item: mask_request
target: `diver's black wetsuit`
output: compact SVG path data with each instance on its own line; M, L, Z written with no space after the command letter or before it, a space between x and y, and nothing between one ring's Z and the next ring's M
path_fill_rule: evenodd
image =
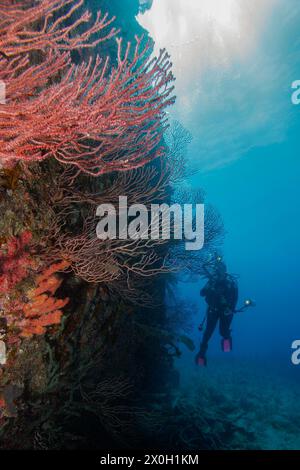
M238 296L238 288L236 283L231 276L226 275L223 279L218 277L210 279L203 289L201 290L200 295L204 297L208 305L207 314L207 323L200 348L200 356L204 358L208 347L208 343L216 327L216 326L219 319L219 328L221 336L225 339L231 339L231 332L230 327L233 317L233 313L236 307Z

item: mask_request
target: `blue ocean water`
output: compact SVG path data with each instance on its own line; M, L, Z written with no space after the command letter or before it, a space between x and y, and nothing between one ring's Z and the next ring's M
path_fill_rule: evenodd
M300 367L291 363L292 342L300 337L299 285L300 177L299 143L300 129L300 107L291 103L291 82L300 78L299 22L300 18L300 3L293 0L264 2L228 1L225 11L217 0L209 2L196 0L183 1L154 0L152 7L140 20L154 38L157 47L168 46L174 63L177 82L177 106L170 114L181 122L192 132L194 139L189 155L200 171L187 182L191 189L201 187L206 191L208 201L217 207L224 220L226 232L224 255L229 271L239 276L239 304L249 297L255 299L256 307L235 316L233 323L233 352L227 355L221 352L219 334L217 330L209 345L207 369L201 370L194 365L194 352L185 351L177 363L182 385L180 398L203 408L223 424L229 419L250 432L249 439L237 435L235 448L250 448L254 445L269 449L300 448L300 432L295 423L300 416L300 406L297 393L300 386ZM198 347L201 338L197 328L207 307L198 294L204 282L197 278L193 283L178 283L176 290L177 297L195 305L192 337ZM207 390L219 390L221 399L208 394ZM225 411L224 402L233 407ZM221 442L214 447L222 447Z

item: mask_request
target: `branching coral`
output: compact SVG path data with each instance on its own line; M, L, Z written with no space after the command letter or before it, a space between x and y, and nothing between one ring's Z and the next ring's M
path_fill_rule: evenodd
M113 37L117 32L114 28L105 33L103 36L94 37L110 26L114 18L109 19L107 14L102 16L101 12L98 12L96 21L83 32L78 33L78 29L84 24L90 23L92 14L88 11L84 11L79 18L71 20L74 14L80 10L84 3L84 0L47 0L35 1L23 0L16 3L9 0L5 0L1 2L0 37L0 49L3 56L7 58L14 57L34 51L44 50L45 48L71 50L86 47L93 47L99 43ZM69 19L69 25L65 24ZM39 24L38 28L33 26Z
M8 166L20 160L25 162L38 161L53 157L61 163L73 165L80 171L95 176L112 171L121 171L138 167L162 155L165 150L160 144L164 130L165 108L173 103L171 65L168 54L163 50L157 59L149 59L150 43L143 46L137 38L132 60L130 60L130 43L123 53L122 40L118 38L118 65L110 71L108 58L104 62L98 57L78 66L71 64L69 52L60 52L66 49L71 50L96 43L89 41L90 37L104 27L98 17L94 26L90 26L87 32L70 39L70 33L90 17L86 14L66 28L63 24L65 20L70 18L77 5L72 1L66 2L69 12L55 21L49 11L61 8L64 2L53 0L44 0L40 7L36 6L27 18L28 10L18 10L22 20L15 22L12 14L5 15L0 30L4 31L0 48L7 55L16 54L8 64L4 57L0 58L0 79L7 84L7 104L0 107L0 160L4 166ZM37 65L31 64L29 57L21 55L29 50L46 51ZM27 25L40 18L45 22L41 32L31 31L22 32ZM114 30L105 39L115 34Z
M129 204L142 203L149 205L164 200L168 197L168 187L169 175L161 161L161 166L148 166L118 175L110 185L97 192L91 192L77 189L72 183L73 179L73 172L68 171L63 174L57 188L56 195L56 207L57 213L56 220L53 220L53 227L55 244L52 254L53 259L63 259L68 261L76 275L88 282L113 284L118 291L122 292L122 297L137 299L138 295L135 289L142 279L147 279L168 272L174 268L170 262L167 248L168 240L161 238L155 239L147 237L152 219L147 226L143 228L145 233L138 238L123 240L118 238L103 240L98 239L96 235L96 226L98 221L95 217L97 205L106 203L116 205L118 204L120 194L126 195ZM67 221L76 219L76 235L70 232ZM76 215L80 209L85 215L82 226ZM157 223L161 231L163 230L163 220L159 219ZM139 293L140 297L145 289L144 285Z
M212 255L218 251L223 242L225 230L222 218L220 214L215 207L209 204L205 204L204 233L204 245L201 250L191 251L186 251L182 243L179 243L172 248L172 256L175 257L182 267L182 272L188 275L193 274L204 275L206 274L205 265ZM188 188L181 187L174 195L174 198L179 202L197 204L204 204L205 202L205 194L201 189L197 191L192 191Z
M166 166L164 159L159 159L156 165L148 165L129 171L116 174L112 181L111 180L100 189L98 184L97 191L90 191L85 188L79 189L74 183L77 174L72 170L68 169L61 174L56 183L52 197L59 212L61 217L65 217L74 205L78 206L85 204L94 208L101 204L112 204L116 206L119 204L119 195L127 196L128 205L139 203L149 205L161 201L165 201L169 196L169 186L170 176L174 168L172 164Z
M111 27L113 20L99 13L93 23L89 13L82 11L83 0L43 0L36 2L21 0L14 4L0 4L0 35L0 79L6 83L6 103L0 107L0 164L8 169L18 162L26 163L39 162L52 157L64 165L75 168L75 178L80 173L97 176L114 171L126 171L126 177L117 178L109 193L116 198L122 187L133 201L141 197L147 202L166 198L168 181L163 163L160 173L151 168L142 168L141 173L136 170L167 152L162 140L166 124L166 107L172 104L173 78L169 56L162 50L158 58L150 59L151 45L138 38L134 47L130 44L124 46L121 39L117 39L118 47L116 66L110 67L109 60L91 56L87 63L73 64L70 53L76 49L91 47L116 35L117 31ZM130 276L151 277L166 270L165 254L160 255L154 248L160 241L144 243L136 240L125 243L114 242L101 245L94 236L94 227L87 222L86 227L81 234L52 233L59 255L55 258L66 260L78 276L90 282L111 282L117 279L128 286ZM38 308L51 309L55 307L40 291L25 309L26 316L42 330L41 319L32 314ZM73 193L62 188L63 199L71 203L79 201L78 208L86 202L73 184ZM93 206L98 202L97 195L92 195ZM10 286L3 287L6 294Z
M186 252L183 241L149 238L150 226L153 222L152 218L144 229L144 236L140 233L140 238L123 240L119 238L103 240L96 239L96 222L95 217L96 207L101 204L108 204L118 207L120 194L127 196L128 205L140 203L150 208L151 204L157 204L170 199L170 182L178 176L177 169L173 167L171 154L166 163L165 159L159 159L160 165L149 165L132 171L119 174L99 191L87 191L82 180L80 190L76 184L75 172L67 169L59 179L55 194L57 215L55 223L55 248L53 254L54 259L67 259L75 273L88 282L106 283L111 292L118 292L122 298L126 298L129 302L140 303L146 296L147 288L142 280L152 278L160 274L183 269L188 272L200 271L207 255L218 245L222 238L223 228L222 222L218 214L213 208L206 206L205 219L205 243L203 251L194 253ZM203 204L205 195L201 191L191 193L181 189L173 192L174 202L179 203ZM160 232L163 233L169 227L168 218L160 218L159 223ZM67 221L76 220L76 234L70 232ZM178 142L179 149L187 144L183 135L184 142ZM77 215L79 210L84 216ZM170 223L171 231L175 229ZM85 222L80 230L81 222Z
M161 244L165 244L166 240L148 240L136 239L125 240L113 239L104 241L100 240L96 237L96 223L94 219L87 220L82 234L77 236L63 235L57 240L57 247L53 256L67 260L76 274L80 277L88 282L107 282L119 279L124 276L129 280L131 274L136 274L143 277L151 277L170 270L167 264L167 260L159 255L153 248Z
M88 410L98 416L102 423L109 432L117 435L124 434L124 430L130 431L133 424L134 418L133 410L126 406L121 404L123 399L128 397L132 391L132 385L125 377L115 377L101 380L92 391L88 391L80 387L80 392L83 400L80 404L81 408Z
M166 162L170 169L170 184L175 185L181 183L196 173L197 169L187 157L188 145L192 142L193 138L190 132L186 129L185 129L181 123L177 121L173 121L164 136L165 142L167 146Z

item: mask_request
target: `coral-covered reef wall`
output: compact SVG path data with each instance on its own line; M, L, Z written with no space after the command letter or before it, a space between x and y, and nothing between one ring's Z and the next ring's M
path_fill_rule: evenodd
M137 0L83 1L70 0L6 1L0 6L6 13L0 16L0 78L7 86L6 102L0 106L0 330L0 447L4 449L65 449L145 446L150 435L154 446L162 444L162 418L157 402L167 410L172 400L172 391L178 380L172 359L179 354L178 339L170 329L164 305L166 286L178 268L192 269L181 245L172 248L166 240L99 240L96 236L95 208L102 203L116 203L120 195L127 195L129 203L150 204L184 197L175 191L173 183L185 175L184 150L191 137L178 123L172 126L167 140L168 118L166 111L174 102L174 82L169 55L163 50L157 59L151 57L152 41L135 20L140 4ZM207 244L195 264L199 270L207 252L221 241L223 230L222 221L213 210L208 215ZM198 193L191 197L203 203L203 193ZM189 348L194 347L186 338L180 338Z
M15 133L7 137L7 114L2 107L0 121L1 157L1 245L0 249L1 337L0 415L1 448L95 448L133 442L139 434L136 427L152 425L142 398L143 393L150 393L157 385L151 353L161 356L163 345L160 338L149 339L138 330L138 319L145 323L149 317L163 321L165 309L141 308L142 294L163 305L163 287L156 283L129 291L122 273L131 270L136 278L145 268L145 263L132 271L120 247L109 247L93 268L83 265L89 250L81 251L88 244L88 232L79 233L83 217L91 210L88 203L96 189L109 188L118 179L115 174L106 178L99 175L137 168L162 155L159 145L163 126L160 122L162 108L150 106L149 99L172 78L165 68L167 57L161 57L156 70L150 71L161 81L156 92L149 88L148 59L143 46L135 45L135 36L144 33L135 19L139 2L101 1L101 10L108 15L91 21L92 29L87 36L82 24L78 24L81 36L78 42L72 25L83 18L82 2L45 1L41 3L45 13L38 10L35 2L21 4L21 10L7 1L8 19L2 20L1 61L1 78L8 82L7 108ZM141 111L139 128L125 116L126 103L120 101L120 118L107 115L126 92L127 104L135 102ZM104 129L99 120L105 114L104 126L111 125L121 119L130 125L125 132L115 126L113 141L104 143ZM37 25L36 43L24 35L18 40L23 24L31 22ZM96 53L108 56L117 69L111 75L109 62L97 65ZM98 144L107 155L97 162L93 156ZM136 259L143 256L139 245L128 247ZM83 143L84 112L90 141ZM85 4L95 13L99 8L99 1ZM122 46L112 39L116 30L123 38ZM134 67L140 66L141 59L145 64L144 73L136 74ZM85 45L94 41L96 46L84 55ZM103 29L106 42L97 42L97 36ZM56 18L55 26L49 28L51 10ZM134 47L126 52L126 42L130 40ZM62 228L66 219L70 228L68 233ZM76 69L71 64L72 60L83 65ZM69 15L70 8L75 5L74 18ZM168 92L161 100L172 100ZM91 258L97 248L91 244ZM107 102L109 88L114 93ZM88 56L96 65L85 62ZM138 103L139 93L143 93L143 100ZM16 22L9 25L10 14ZM93 141L92 121L96 127ZM101 127L101 139L95 135ZM89 106L85 112L82 100ZM76 174L76 168L87 176ZM165 181L163 192L167 194L167 185ZM113 30L110 21L115 15ZM91 118L94 109L99 115ZM70 190L70 181L77 180ZM22 14L23 4L28 16ZM104 82L99 91L99 80ZM144 150L137 144L141 140ZM69 168L60 168L61 163ZM126 176L120 182L126 183Z

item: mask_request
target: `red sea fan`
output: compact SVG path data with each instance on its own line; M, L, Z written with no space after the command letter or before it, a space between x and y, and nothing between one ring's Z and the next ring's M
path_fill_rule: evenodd
M34 51L40 51L48 48L52 50L71 50L94 47L99 43L112 38L118 31L113 27L104 32L115 21L114 17L109 19L107 14L103 15L99 11L95 21L91 24L92 14L88 11L80 12L85 0L20 0L16 2L9 0L2 0L0 6L0 50L3 56L7 58L14 57ZM88 25L85 31L81 30L84 24Z
M74 21L68 28L63 25L66 18L70 21L73 1L65 2L70 11L55 21L46 8L62 6L63 1L45 0L28 16L33 20L34 12L44 26L38 31L22 33L23 29L13 25L13 19L10 15L0 26L7 23L0 46L7 57L13 56L12 60L5 63L5 58L0 58L0 79L7 82L7 103L0 107L0 162L7 167L20 160L28 162L54 158L63 164L72 165L87 174L96 176L113 171L122 171L137 168L166 152L161 143L165 127L166 107L174 103L172 83L174 79L168 54L163 50L155 60L150 58L150 44L141 45L141 39L137 39L132 59L130 59L130 43L123 51L122 40L118 39L118 64L110 71L108 58L103 62L99 57L79 66L71 65L69 52L60 52L95 44L99 40L90 41L91 37L100 31L100 18L75 40L69 33L77 29L78 25L88 20L89 16L83 14L84 19ZM24 52L37 50L47 51L39 65L31 65ZM105 39L115 34L114 29Z

